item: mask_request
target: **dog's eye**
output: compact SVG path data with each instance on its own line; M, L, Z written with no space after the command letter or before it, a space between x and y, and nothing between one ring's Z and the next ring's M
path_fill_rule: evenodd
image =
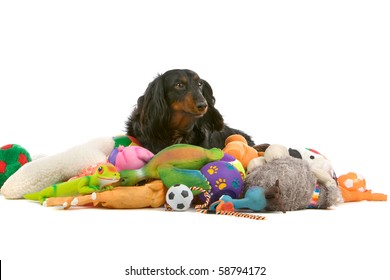
M199 87L202 87L203 86L203 82L201 81L199 81L198 84Z
M176 82L175 87L180 89L184 88L184 84L182 83L177 83Z

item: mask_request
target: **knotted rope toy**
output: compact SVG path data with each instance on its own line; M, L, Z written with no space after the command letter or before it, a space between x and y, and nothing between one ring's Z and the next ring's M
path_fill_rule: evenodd
M247 218L255 220L266 220L265 216L261 216L253 214L244 213L236 212L234 210L233 204L229 202L225 202L221 200L219 200L211 204L210 207L213 206L217 210L210 210L209 205L211 197L210 193L202 188L194 186L190 187L191 191L195 191L203 193L205 200L204 204L199 204L195 206L196 211L200 213L207 214L225 215L239 217ZM172 207L166 202L165 207L167 211L173 211Z

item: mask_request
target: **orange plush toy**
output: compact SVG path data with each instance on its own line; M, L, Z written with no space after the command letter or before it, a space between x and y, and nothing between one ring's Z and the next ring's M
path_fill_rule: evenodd
M45 206L61 206L65 209L68 209L73 206L89 206L119 209L137 209L150 207L155 208L162 206L165 202L165 198L167 189L163 184L161 180L154 180L142 186L131 186L115 187L111 190L102 191L90 194L70 197L53 197L46 199Z
M387 201L387 195L379 193L373 193L369 190L366 189L366 182L364 178L360 176L353 172L346 173L348 174L338 176L337 180L344 202L353 202L365 200L374 201Z
M245 170L246 170L249 163L252 159L256 158L260 155L259 154L255 148L249 146L246 140L243 136L238 134L234 134L226 138L225 143L225 148L224 146L223 152L230 155L234 157L239 161L240 161Z

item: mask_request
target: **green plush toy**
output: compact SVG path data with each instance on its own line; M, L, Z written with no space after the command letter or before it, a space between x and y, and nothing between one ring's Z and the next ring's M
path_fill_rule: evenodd
M0 147L0 188L2 187L6 180L20 168L24 164L31 161L30 155L27 150L20 146L16 144L11 144Z
M114 165L107 163L105 164L100 164L96 169L92 175L83 176L78 178L52 185L38 192L26 194L23 197L26 199L39 201L42 205L47 198L54 197L62 197L75 196L81 194L88 194L110 188L107 186L110 186L120 180L120 175L117 171Z
M120 185L125 186L133 186L144 180L153 179L161 179L166 187L168 187L180 183L189 186L196 186L205 190L207 190L211 188L205 176L199 170L207 163L220 160L224 155L223 151L217 148L205 149L201 147L188 144L175 144L162 150L154 156L152 158L144 167L134 170L124 170L120 171L121 179ZM195 194L199 194L199 190L193 193Z

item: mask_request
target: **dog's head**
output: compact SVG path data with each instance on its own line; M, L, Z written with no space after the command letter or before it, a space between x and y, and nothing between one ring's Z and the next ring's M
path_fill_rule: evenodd
M199 118L204 116L207 112L209 104L205 97L204 90L205 81L201 80L199 76L194 72L190 70L170 70L160 76L163 85L164 97L172 113L177 113L190 116L187 117Z
M161 128L176 130L185 132L191 130L195 127L200 130L206 129L213 131L218 131L222 129L224 125L224 120L222 116L214 106L215 100L211 86L206 81L202 79L193 71L189 70L176 69L171 70L159 75L151 82L143 95L138 100L136 109L133 113L131 120L139 118L140 128L144 134L158 136L162 136Z

